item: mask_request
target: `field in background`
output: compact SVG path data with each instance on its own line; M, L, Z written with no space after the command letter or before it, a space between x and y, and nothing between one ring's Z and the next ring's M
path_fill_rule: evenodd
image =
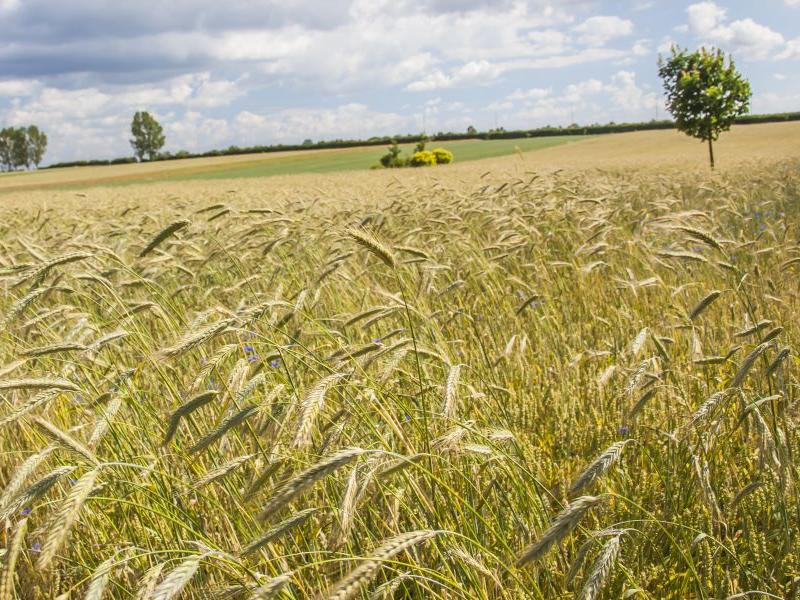
M520 140L470 141L444 143L456 153L456 164L445 167L422 169L422 173L410 173L406 170L374 171L368 176L378 183L395 178L414 180L442 176L446 171L468 179L489 169L499 173L510 173L533 169L540 171L594 167L602 169L629 167L702 167L707 162L705 145L676 131L662 130L597 136L586 138L563 137ZM367 170L386 151L382 146L356 149L311 151L194 159L125 165L58 169L29 173L0 174L0 193L36 189L86 189L97 186L116 186L158 182L180 182L245 179L270 176L269 186L302 186L321 175L333 175L341 171L344 181L352 181L350 171ZM736 126L715 145L720 170L737 167L742 160L774 160L787 157L800 157L800 122Z
M90 187L94 185L125 185L150 182L263 177L282 175L366 170L377 164L387 149L382 146L329 150L317 150L164 161L152 163L91 167L76 167L21 173L0 174L0 190L69 187ZM442 145L453 151L458 162L465 162L538 150L588 139L570 136L508 140L475 140L429 143L430 149ZM415 145L400 145L406 156L411 154Z
M6 524L0 591L15 587L21 598L201 598L510 600L795 597L800 577L798 467L800 431L797 347L800 343L800 160L796 124L738 127L719 144L720 170L708 171L703 145L669 131L614 135L529 153L429 169L325 173L60 190L13 190L0 198L0 517Z

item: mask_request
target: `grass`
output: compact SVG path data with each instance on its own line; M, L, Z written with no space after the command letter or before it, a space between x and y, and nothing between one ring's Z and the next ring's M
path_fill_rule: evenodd
M754 164L726 171L627 169L510 176L483 172L464 182L461 171L445 169L434 182L412 173L395 178L355 175L342 197L290 187L273 194L258 180L225 193L211 181L184 188L152 186L96 191L90 200L55 194L3 205L0 376L0 515L9 518L0 594L27 597L207 598L211 597L504 599L793 597L800 571L797 541L798 363L800 164L795 160Z

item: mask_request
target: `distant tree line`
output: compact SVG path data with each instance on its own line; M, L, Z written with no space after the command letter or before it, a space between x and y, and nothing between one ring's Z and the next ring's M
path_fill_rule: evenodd
M47 146L47 136L35 124L27 127L6 127L0 130L0 168L5 171L9 171L38 166L43 159Z
M464 132L438 132L429 138L433 141L451 141L469 139L513 139L573 135L590 135L676 128L676 123L671 120L652 120L645 122L596 124L586 125L573 124L566 127L552 126L526 130L506 130L501 127L482 132L471 126ZM152 156L151 160L175 160L191 158L278 152L318 149L335 149L362 146L382 146L396 144L415 144L423 140L424 134L403 134L373 137L366 140L360 139L338 139L314 142L306 140L301 144L281 144L246 147L232 146L200 153L193 153L183 150L175 152L143 152L142 159ZM773 122L800 121L800 112L742 116L735 120L735 124L753 124ZM79 166L97 166L138 162L136 157L122 157L108 160L88 160L65 162L54 164L47 168ZM155 136L155 140L159 142L159 136Z

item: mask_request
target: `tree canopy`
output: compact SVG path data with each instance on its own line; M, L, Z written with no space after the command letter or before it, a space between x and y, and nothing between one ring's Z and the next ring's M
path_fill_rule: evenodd
M717 140L721 132L729 130L736 118L748 112L750 99L752 94L749 82L737 71L732 57L726 57L720 49L704 49L693 52L673 46L671 56L665 60L659 56L659 75L662 79L667 96L667 108L673 116L679 130L708 143L710 164L714 168L713 142Z
M26 127L6 127L0 130L0 166L7 171L39 165L43 159L47 146L47 135L34 125Z
M139 161L146 159L151 160L157 157L160 149L164 146L165 138L161 124L147 111L137 111L133 118L131 126L132 139L130 141L136 156Z

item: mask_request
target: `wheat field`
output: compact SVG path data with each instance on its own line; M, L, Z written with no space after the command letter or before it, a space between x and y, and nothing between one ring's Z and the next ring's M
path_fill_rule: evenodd
M800 162L763 158L713 173L701 168L652 166L536 172L523 162L503 171L490 163L432 172L322 176L269 183L259 180L21 194L3 197L0 263L3 284L0 371L0 511L4 525L0 598L252 598L307 599L794 598L800 586L797 369L800 251Z

